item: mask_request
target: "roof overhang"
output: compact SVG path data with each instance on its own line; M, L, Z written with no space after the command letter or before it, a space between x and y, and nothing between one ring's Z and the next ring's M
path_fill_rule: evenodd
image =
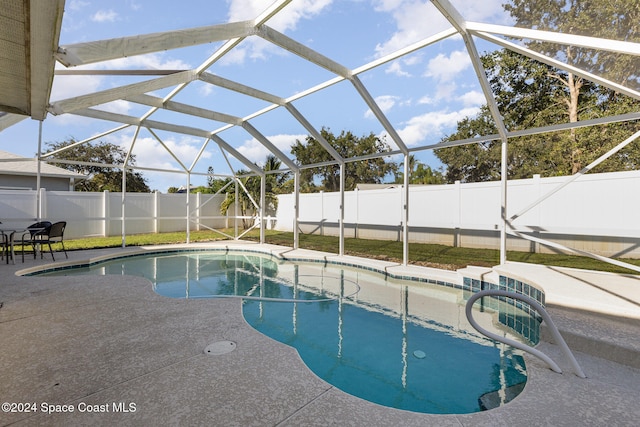
M46 116L49 99L54 73L55 61L54 54L57 50L64 9L64 0L5 0L0 11L0 69L0 94L0 115L4 117L7 113L30 117L36 120L43 120Z

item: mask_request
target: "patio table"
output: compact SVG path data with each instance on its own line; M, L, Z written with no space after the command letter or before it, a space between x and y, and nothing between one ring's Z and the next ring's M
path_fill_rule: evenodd
M2 236L3 242L3 250L6 254L6 263L9 264L9 257L13 262L15 264L14 238L16 233L36 232L41 231L46 229L44 228L27 228L23 227L19 228L8 228L4 227L0 229L0 233Z
M2 236L3 242L3 251L6 255L6 263L9 264L9 257L15 265L14 239L15 233L24 232L28 231L24 228L0 228L0 232Z

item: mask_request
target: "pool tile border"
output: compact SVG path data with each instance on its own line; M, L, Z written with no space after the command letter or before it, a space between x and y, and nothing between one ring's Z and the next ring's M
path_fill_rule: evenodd
M545 295L543 291L532 285L521 280L501 274L497 284L489 281L463 276L461 283L453 283L447 281L403 274L395 274L384 268L379 268L358 263L331 259L324 257L315 258L311 257L288 256L272 251L241 248L201 248L155 249L136 251L130 253L112 256L102 256L82 262L71 263L25 272L23 276L34 276L47 273L91 267L101 263L117 260L151 255L205 252L220 252L227 253L234 252L267 255L278 260L337 265L369 271L380 274L387 278L417 282L447 287L467 292L471 294L488 289L503 290L529 296L545 307ZM537 311L524 302L506 297L493 297L484 302L483 306L494 310L499 314L498 318L499 322L535 344L539 342L542 318ZM516 308L527 314L527 317L515 312Z

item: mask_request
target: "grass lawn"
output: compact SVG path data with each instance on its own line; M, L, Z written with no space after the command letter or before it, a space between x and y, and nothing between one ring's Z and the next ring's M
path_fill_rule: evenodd
M452 247L435 244L409 243L409 263L419 265L451 270L455 270L470 265L491 267L499 264L499 250ZM507 259L511 261L623 273L638 274L636 272L586 257L561 254L548 254L508 251ZM360 239L345 239L345 254L350 255L402 263L403 251L403 242ZM183 231L173 233L147 234L126 236L126 246L135 246L186 243L186 235ZM65 247L69 250L81 250L114 247L121 247L121 236L77 239L65 241ZM299 234L299 246L303 248L333 253L338 253L339 237ZM293 232L265 230L265 243L287 246L293 246ZM190 231L190 242L202 242L226 239L221 234L209 231ZM243 239L255 241L259 239L259 230L254 230L246 235ZM624 259L625 262L640 266L640 259ZM223 230L228 234L233 235L233 230Z

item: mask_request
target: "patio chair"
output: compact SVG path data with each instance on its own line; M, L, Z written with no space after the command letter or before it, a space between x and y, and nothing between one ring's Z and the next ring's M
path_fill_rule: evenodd
M41 235L42 239L37 242L41 245L47 244L53 260L55 261L55 259L51 245L53 243L60 243L67 259L68 259L68 255L64 246L63 240L64 236L64 231L66 227L66 221L61 221L54 223L48 228L46 233ZM42 250L41 252L41 258L42 256Z
M7 257L10 256L8 252L9 248L9 236L4 233L4 231L0 230L0 259L4 260L5 252L7 252ZM7 259L7 263L8 261L8 257Z
M33 248L34 258L35 260L36 256L36 246L42 243L43 240L47 234L49 229L53 224L49 221L42 221L32 224L26 228L27 232L22 235L20 240L14 241L14 245L20 245L22 254L22 263L24 260L25 246L29 245Z
M0 259L4 259L5 253L6 251L8 257L9 244L9 235L5 234L5 230L0 230ZM8 262L8 258L7 259L7 264ZM2 224L1 220L0 224Z

